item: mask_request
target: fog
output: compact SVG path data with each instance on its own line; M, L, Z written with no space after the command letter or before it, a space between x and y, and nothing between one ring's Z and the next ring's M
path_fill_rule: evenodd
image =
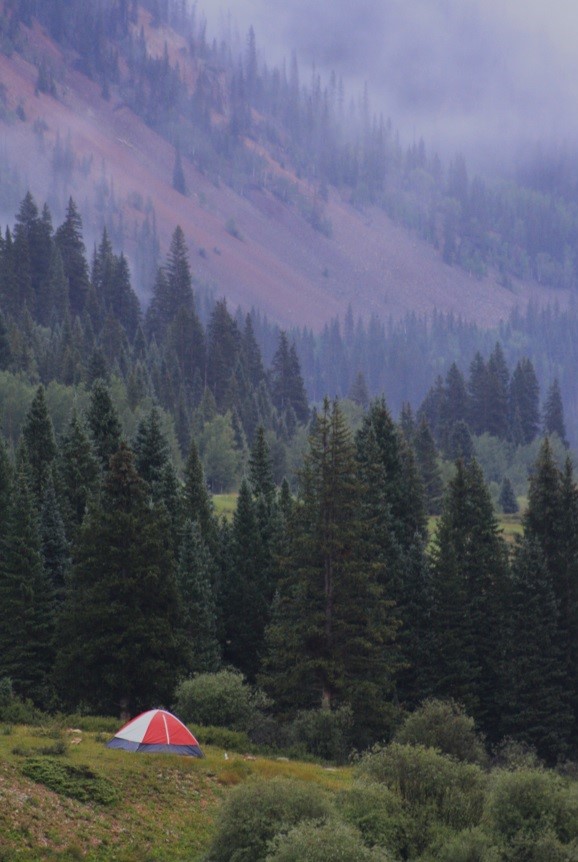
M250 25L254 26L261 58L276 63L296 50L304 77L313 62L323 72L333 70L344 78L349 92L359 91L367 82L373 110L390 117L405 139L423 136L430 147L446 152L461 150L471 159L483 164L487 159L504 160L540 144L547 148L560 145L578 147L578 4L573 0L370 0L319 0L315 5L306 0L236 0L231 11L217 0L203 7L201 1L197 8L207 16L208 34L219 38L224 26L236 34L241 45Z

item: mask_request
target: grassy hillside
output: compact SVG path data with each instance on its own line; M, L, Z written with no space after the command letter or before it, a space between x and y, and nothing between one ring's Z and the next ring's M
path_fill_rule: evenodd
M204 745L205 759L199 759L161 755L137 755L106 748L104 743L113 732L76 732L72 729L5 726L0 728L0 860L72 860L76 859L171 862L199 860L209 844L215 815L228 789L252 777L292 777L320 783L329 789L339 789L349 783L350 769L327 769L317 765L270 760L232 753L226 754L220 749ZM57 792L26 776L25 772L31 773L36 763L49 781L58 782L61 772L69 771L66 781ZM202 744L203 730L194 728ZM70 766L79 771L72 775Z

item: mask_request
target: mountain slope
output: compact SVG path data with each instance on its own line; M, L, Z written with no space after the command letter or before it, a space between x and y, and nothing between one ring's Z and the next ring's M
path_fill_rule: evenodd
M182 226L189 246L192 267L199 280L213 286L218 296L226 296L232 305L254 306L284 326L298 324L317 328L352 305L355 314L399 317L408 312L450 311L487 326L495 323L517 305L557 301L565 305L566 293L519 281L510 289L500 286L492 273L481 280L443 262L440 252L396 225L378 208L355 209L337 190L330 188L323 215L331 226L330 236L313 228L295 205L284 201L266 182L235 189L202 171L184 155L182 160L188 194L182 195L172 187L175 148L131 110L113 85L108 98L103 98L101 87L82 73L78 57L55 44L35 21L31 27L21 27L20 52L0 56L0 78L4 87L4 119L0 127L5 173L21 177L5 200L12 209L2 214L6 222L13 219L15 202L28 187L39 203L47 199L55 218L59 218L69 195L73 196L83 216L87 245L90 249L105 222L133 264L138 254L136 236L146 218L154 219L162 253L177 223ZM165 26L151 27L151 14L141 9L137 25L150 56L169 56L193 91L202 62L189 56L184 39ZM259 149L270 175L287 185L313 207L317 190L281 163L280 157L248 138L245 142L247 152ZM54 93L37 90L40 65L50 67ZM219 98L219 71L208 69ZM137 273L136 288L146 295L147 286Z

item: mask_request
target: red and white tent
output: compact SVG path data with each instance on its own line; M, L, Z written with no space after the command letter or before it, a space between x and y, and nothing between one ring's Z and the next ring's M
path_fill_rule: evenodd
M130 751L156 753L169 753L199 757L204 757L203 753L196 739L184 724L177 718L167 711L160 709L154 709L143 713L126 723L107 744L107 747Z

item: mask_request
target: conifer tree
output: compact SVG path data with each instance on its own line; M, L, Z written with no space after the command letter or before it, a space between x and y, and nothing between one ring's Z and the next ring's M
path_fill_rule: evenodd
M184 524L187 520L198 523L202 539L212 553L216 554L217 542L217 526L212 499L207 488L202 465L195 441L192 438L184 470L184 484L182 494L182 520Z
M415 433L413 444L424 493L426 511L428 515L437 515L441 513L443 494L443 482L437 460L437 454L434 441L425 417L423 416Z
M511 481L508 477L504 477L501 487L499 499L499 503L502 509L505 514L514 514L519 511L519 507Z
M87 433L75 410L61 440L56 467L56 483L62 516L64 521L66 535L69 541L73 542L83 521L89 503L97 494L99 474L99 466Z
M121 437L121 426L108 389L103 380L96 380L90 394L90 401L87 413L87 422L94 448L102 469L106 470L111 456L118 450Z
M68 283L68 296L71 312L77 315L81 315L86 304L90 286L85 246L82 235L82 220L74 201L71 197L68 203L65 221L57 229L55 235L55 241L58 246L62 259L64 270Z
M183 648L187 656L188 671L194 673L212 673L219 669L221 658L221 651L217 636L217 618L214 586L215 582L215 563L209 550L202 537L198 522L187 520L183 528L177 568L177 581L181 598L182 616Z
M487 431L500 439L509 439L509 403L510 377L501 346L498 342L489 358L487 366L487 381L488 387L487 400Z
M507 636L504 660L504 690L508 693L503 702L501 726L501 733L532 746L548 763L554 763L568 753L573 721L566 685L567 681L559 640L558 609L552 583L539 545L533 538L525 537L517 546L513 562L507 607Z
M90 708L109 714L116 712L131 715L155 703L168 703L182 667L177 638L180 624L180 608L166 519L162 509L150 505L144 482L137 474L132 454L123 443L111 459L101 498L91 508L81 531L69 594L60 619L58 641L61 646L56 665L56 677L63 700L70 706L84 701Z
M532 442L538 434L540 423L539 396L539 386L533 366L530 360L522 357L518 362L515 368L510 382L509 405L510 421L513 442L517 445L524 445Z
M61 602L64 598L65 588L70 567L70 546L65 534L64 522L60 512L52 478L50 478L46 486L40 514L39 523L41 546L41 555L45 572L50 582L56 600Z
M381 585L383 576L379 562L366 561L363 554L365 525L361 516L360 501L361 488L358 480L354 444L338 404L330 405L326 399L322 411L314 420L300 485L299 503L294 507L279 590L267 636L268 650L262 681L283 711L307 707L333 708L349 702L354 712L356 729L362 742L379 737L388 723L387 704L390 699L395 662L390 653L396 627Z
M432 627L434 640L433 659L433 695L440 697L450 697L462 703L489 736L495 740L498 733L501 692L499 688L503 625L503 604L507 572L507 555L504 541L499 532L490 497L479 466L474 460L468 466L459 460L456 465L456 474L449 484L442 514L439 521L432 550L433 600Z
M31 698L36 704L45 708L52 705L52 692L49 680L54 658L54 596L52 586L43 567L38 521L34 502L29 490L29 480L25 461L21 460L18 472L14 482L12 498L0 553L0 677L6 676L12 679L15 691L21 696Z
M544 405L543 426L545 435L556 434L565 446L568 448L568 442L566 438L566 434L563 405L558 380L554 379L548 390L546 401Z
M40 385L36 391L22 428L22 434L27 450L27 456L31 475L32 489L38 512L42 503L44 493L49 477L52 463L57 453L57 449L52 422L47 407L44 387Z
M268 618L267 562L255 506L247 482L243 481L240 488L231 531L229 565L223 574L222 594L222 610L225 643L224 658L238 668L251 681L255 680L263 649L264 633Z

